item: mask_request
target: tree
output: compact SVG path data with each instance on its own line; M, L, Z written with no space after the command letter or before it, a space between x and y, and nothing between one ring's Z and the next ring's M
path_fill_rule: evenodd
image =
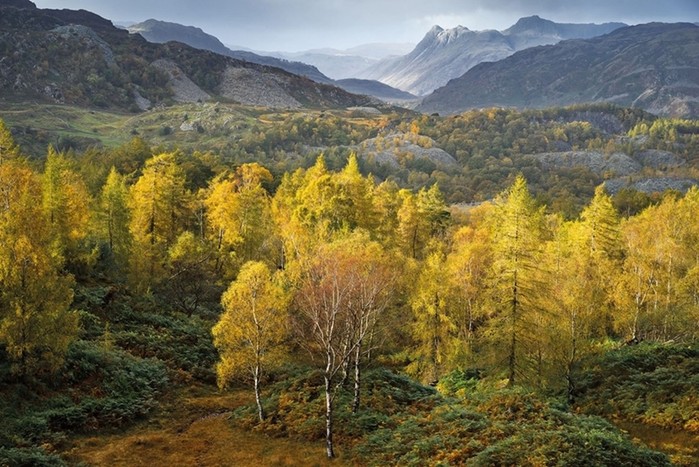
M114 259L119 269L125 268L132 242L131 234L129 230L130 218L130 211L128 205L128 190L123 176L118 173L113 166L102 189L99 205L98 220L102 234L105 239L110 253Z
M360 366L364 347L382 313L388 305L391 296L393 276L389 271L380 246L369 241L366 233L357 232L333 242L320 244L307 258L302 258L302 270L295 299L295 327L300 343L321 361L325 387L326 416L326 451L329 458L334 457L333 438L333 415L336 392L343 380L337 377L354 359L355 381L355 397L353 408L359 406Z
M548 283L551 291L548 295L551 318L547 327L551 356L557 371L562 371L569 401L572 402L575 391L574 369L591 350L591 341L607 337L606 329L612 310L612 299L622 251L620 236L619 218L610 197L601 186L596 189L595 194L589 205L583 209L579 221L563 223L557 230L547 252L549 275Z
M450 294L452 298L452 319L455 327L458 344L450 358L461 362L465 359L474 364L475 343L477 332L484 322L487 314L487 305L486 294L488 273L491 267L492 257L488 231L481 225L475 225L463 227L454 234L452 251L448 255L445 266L448 275L447 280L451 289Z
M438 239L443 240L450 220L450 214L447 208L442 194L437 185L434 185L428 189L422 188L416 196L407 190L401 190L398 194L401 200L401 205L398 211L398 233L403 250L410 258L422 259L426 252L426 248L432 239Z
M490 276L493 313L489 321L491 338L498 349L504 349L505 355L508 385L514 385L518 375L527 374L528 353L537 347L540 329L538 319L540 308L537 302L541 295L541 285L539 281L539 265L543 235L543 210L537 208L527 188L526 182L522 176L518 176L508 191L498 197L492 219L493 265Z
M167 278L163 286L165 296L172 300L175 306L190 317L197 311L200 305L212 292L212 275L208 266L212 253L203 240L198 238L191 232L182 232L172 247L168 249L167 268Z
M17 162L5 162L0 165L0 340L14 364L13 371L22 375L33 374L43 371L54 372L60 367L70 343L76 338L78 331L77 315L69 310L73 295L73 277L63 272L63 257L54 253L54 240L52 227L42 213L42 188L37 176L26 166Z
M1 118L0 120L0 163L18 159L21 155L20 148L16 144L9 129Z
M265 416L261 400L260 382L264 371L269 365L278 361L281 353L281 347L286 335L287 311L287 300L279 273L273 276L266 264L259 262L248 262L242 267L239 275L222 297L223 313L220 320L213 328L214 344L218 349L222 359L217 365L218 385L225 388L232 376L242 371L248 372L253 378L259 420L263 421Z
M441 252L434 252L425 260L410 298L410 302L413 313L412 332L416 347L412 353L414 360L408 368L409 372L423 376L431 383L436 383L443 372L443 367L449 353L450 347L456 328L454 324L448 307L450 303L448 278L446 273L445 258Z
M90 197L84 184L78 176L69 166L68 162L64 156L55 152L53 148L49 148L48 154L42 178L42 205L44 213L50 227L53 241L52 254L63 258L72 264L89 262L91 252L85 248L83 241L87 236L89 224L89 207Z
M352 412L357 414L360 404L361 378L362 363L365 355L369 355L374 350L376 333L381 322L394 297L396 281L396 275L394 261L379 243L370 240L366 232L359 231L342 241L342 248L350 253L343 262L342 266L346 268L351 276L352 284L349 301L351 338L354 349L354 353L351 357L353 367L354 385L354 393L352 407Z
M132 253L130 257L130 268L131 280L137 289L142 291L154 286L164 277L168 249L173 245L181 233L186 230L191 219L190 204L192 195L186 188L184 173L178 165L174 154L166 153L154 157L147 161L143 174L130 189L130 202L131 214L130 230L133 240Z
M270 196L261 184L266 181L270 181L272 177L268 170L257 163L241 165L233 174L225 174L215 179L211 184L205 202L210 238L217 252L217 270L224 272L224 276L232 277L241 263L253 260L262 260L265 255L265 244L271 237L273 228L271 214Z

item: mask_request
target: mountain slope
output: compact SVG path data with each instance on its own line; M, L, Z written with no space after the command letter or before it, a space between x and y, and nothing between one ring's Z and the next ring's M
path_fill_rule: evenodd
M226 99L251 105L291 107L348 107L372 104L366 96L356 96L334 86L324 85L279 69L243 61L190 47L181 43L153 44L138 36L117 28L107 20L87 11L37 9L33 2L18 0L0 0L0 101L58 103L135 111L175 101L188 102L211 99Z
M177 41L198 49L208 50L223 55L250 62L279 68L298 75L305 76L319 83L330 84L332 80L320 72L316 67L296 61L290 61L277 58L259 55L248 51L234 51L225 46L219 39L205 32L200 28L151 19L144 22L132 25L127 28L130 33L139 34L151 43L166 43L172 41Z
M411 94L392 87L374 80L351 79L335 80L336 85L352 93L366 95L379 98L384 101L390 102L401 101L415 101L419 98Z
M248 62L279 68L291 73L306 77L318 83L335 85L349 92L363 94L385 100L385 96L400 95L402 91L395 89L391 89L387 86L377 82L349 83L334 80L324 75L314 66L297 61L292 61L282 58L260 55L250 51L231 50L213 36L196 27L186 26L180 24L150 19L144 22L132 25L127 29L133 34L139 34L149 41L155 43L180 42L199 49L206 50ZM407 95L398 99L410 99L415 97Z
M432 28L412 52L404 56L383 60L360 73L358 77L377 80L417 95L425 95L447 83L451 79L458 77L481 62L500 60L522 49L538 45L553 44L565 39L592 37L607 33L624 25L620 23L592 24L560 24L535 16L527 18L523 18L510 28L502 32L493 30L481 31L473 31L461 26L446 30L438 26Z
M619 29L610 34L592 39L565 41L555 45L524 50L498 62L481 64L424 99L419 107L420 111L455 113L466 109L494 106L536 108L590 102L611 102L624 106L634 106L657 114L679 116L699 116L699 27L689 23L671 24L652 23Z

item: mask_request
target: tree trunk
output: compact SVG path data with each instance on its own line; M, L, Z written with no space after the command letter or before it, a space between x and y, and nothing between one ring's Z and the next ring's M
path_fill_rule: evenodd
M360 361L361 355L361 344L356 346L355 352L354 365L354 395L352 407L352 413L355 414L358 412L360 404L360 397L361 375Z
M517 275L515 271L515 276L513 290L513 294L511 322L511 340L508 359L508 386L512 387L515 383L516 365L516 325L518 309L518 298Z
M254 377L254 386L256 402L258 410L258 416L260 422L264 421L265 416L261 401L260 386L260 367L259 363L255 366Z
M327 372L324 377L325 383L326 409L326 452L328 458L334 458L333 441L333 436L332 401L331 386L332 382L330 376Z

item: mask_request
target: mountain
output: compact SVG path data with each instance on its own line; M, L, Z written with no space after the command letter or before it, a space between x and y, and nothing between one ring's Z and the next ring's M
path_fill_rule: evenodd
M173 102L192 102L210 100L223 100L258 106L334 108L373 105L374 101L364 96L356 96L334 86L325 85L280 69L248 62L201 50L176 42L161 44L149 43L142 37L116 27L109 21L87 11L37 9L29 0L0 0L0 101L62 103L74 105L136 111Z
M499 62L480 64L424 99L417 109L426 112L455 113L466 109L496 106L528 108L539 108L593 102L609 102L624 106L634 106L656 114L676 116L699 116L699 26L687 23L669 24L651 23L619 29L607 35L587 40L570 40L554 45L523 50Z
M372 80L350 79L344 79L335 81L337 85L348 92L376 97L386 102L416 101L418 98L411 94L392 87L377 81Z
M321 49L323 50L290 53L284 52L274 52L269 54L286 60L294 60L313 65L325 75L336 80L351 78L356 76L358 70L363 70L378 62L378 59L374 59L362 56L343 53L342 51L329 49Z
M373 43L356 46L345 50L327 48L310 50L299 52L272 52L263 54L290 60L295 60L315 66L324 74L334 79L339 80L356 77L359 71L363 70L375 64L380 60L389 57L403 55L409 52L414 48L414 44L400 43Z
M359 73L358 78L374 79L417 95L423 96L444 85L451 79L459 77L471 68L482 62L499 60L511 55L519 50L535 46L556 43L562 40L576 38L587 38L605 34L626 25L621 23L589 24L560 24L534 16L520 19L516 24L504 31L487 30L483 31L472 31L462 26L447 30L435 25L408 55L383 60Z
M218 38L205 32L200 28L151 19L144 22L132 25L128 29L131 34L139 34L151 43L166 43L172 41L177 41L198 49L207 50L223 55L250 62L280 68L294 74L305 76L319 83L330 84L332 80L319 71L316 67L296 61L290 61L272 57L259 55L249 51L234 51L225 46Z
M133 25L127 29L133 34L139 34L151 43L166 43L174 41L183 43L195 48L210 51L244 61L279 68L294 74L306 77L318 83L331 84L351 92L355 92L385 100L383 96L392 95L403 95L399 99L412 99L416 98L396 89L390 89L387 85L376 82L372 83L366 80L362 83L346 83L342 81L335 81L319 71L317 67L295 60L288 60L284 58L262 55L246 50L232 50L227 47L217 38L196 27L150 19L144 22ZM350 60L349 66L363 68L370 62L361 57L355 57L360 63ZM301 56L308 58L305 54Z

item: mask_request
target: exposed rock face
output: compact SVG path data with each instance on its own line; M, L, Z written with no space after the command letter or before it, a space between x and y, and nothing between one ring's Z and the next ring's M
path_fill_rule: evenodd
M436 142L429 137L400 133L393 133L383 137L379 137L365 140L356 148L359 156L367 160L372 161L380 165L386 165L396 169L402 164L409 163L413 161L428 161L441 168L449 168L458 167L458 163L450 154L436 146Z
M629 177L623 177L606 181L604 185L607 191L614 195L624 188L628 188L645 193L649 193L662 192L668 190L674 190L682 192L688 191L691 187L699 185L699 181L692 179L664 178L644 178L635 180Z
M438 26L432 28L409 55L383 60L359 73L358 78L374 79L419 96L423 96L444 85L450 80L461 76L470 69L480 63L500 60L520 50L538 45L553 44L565 39L578 38L587 38L605 34L625 25L621 23L609 23L601 25L589 24L560 24L535 16L520 19L517 24L504 31L472 31L462 26L446 30Z
M71 24L66 26L60 26L50 31L64 38L76 37L97 47L101 50L104 59L108 66L116 65L114 54L108 43L104 40L93 30L87 26Z
M566 151L568 152L544 153L533 155L532 157L540 162L544 168L551 169L570 169L576 167L584 167L598 175L602 175L609 174L619 176L629 175L640 171L642 167L641 164L625 154L619 153L614 153L609 155L593 151Z
M645 167L651 167L657 169L666 169L680 167L686 164L684 160L671 152L658 150L645 150L634 153L633 158Z
M169 76L169 80L168 84L171 88L174 94L174 99L179 102L187 103L198 102L203 102L209 100L210 96L200 88L172 61L165 59L159 59L151 64L156 68L164 72Z
M242 104L268 107L293 109L303 107L300 103L286 92L280 79L276 77L266 76L255 69L237 68L229 67L224 74L224 78L219 88L219 92L222 96L236 101Z
M539 108L598 102L610 102L623 106L636 107L663 115L689 117L699 115L699 27L688 23L666 24L653 23L622 28L603 36L586 40L566 40L555 45L526 49L495 63L482 63L425 98L417 109L424 112L455 113L473 108L494 107Z

